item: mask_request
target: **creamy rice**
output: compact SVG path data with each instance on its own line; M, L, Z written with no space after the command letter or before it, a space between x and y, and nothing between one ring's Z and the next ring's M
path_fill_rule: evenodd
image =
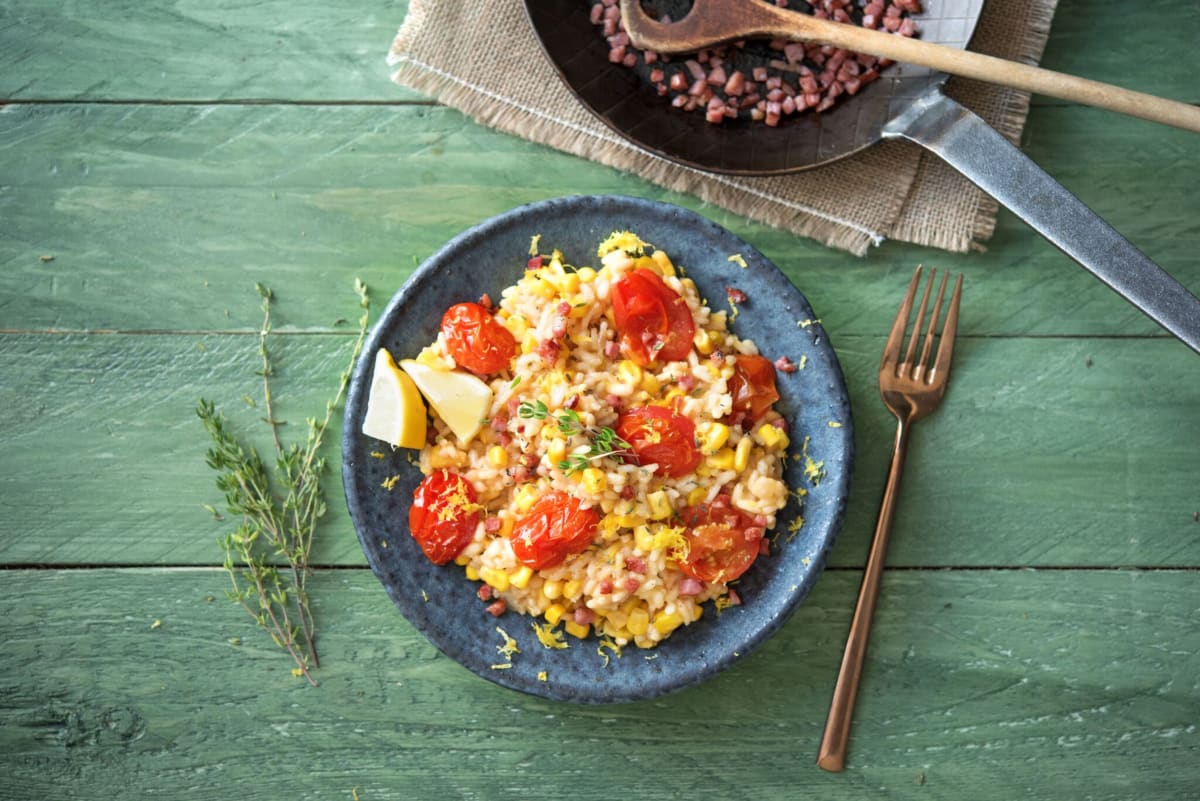
M482 596L502 599L507 610L535 616L544 644L562 640L557 625L578 638L594 632L616 646L653 647L679 626L698 621L708 600L722 606L739 601L726 583L690 580L678 567L683 529L676 512L728 493L734 505L769 531L790 493L781 479L788 442L786 427L773 409L748 429L729 423L732 399L727 383L737 354L758 354L755 344L731 333L726 311L713 311L666 255L625 232L601 243L599 268L569 266L557 252L503 291L494 315L514 336L519 348L510 371L490 377L494 395L488 422L470 442L463 444L435 414L430 443L419 454L424 475L446 467L471 481L486 512L470 542L455 561L471 579L481 581ZM611 457L590 460L590 469L564 472L560 462L589 445L584 434L563 434L555 415L570 408L587 427L615 427L620 408L669 403L695 424L702 458L697 469L677 479L665 476L653 465L642 466ZM694 344L685 360L640 367L622 355L612 358L616 337L611 289L622 277L638 267L654 269L686 302L696 326ZM553 567L533 571L517 561L508 533L536 499L558 489L595 508L601 519L592 546ZM456 366L440 335L417 359L448 370ZM541 402L550 413L542 419L519 415L518 404ZM556 339L562 343L557 352L543 344Z

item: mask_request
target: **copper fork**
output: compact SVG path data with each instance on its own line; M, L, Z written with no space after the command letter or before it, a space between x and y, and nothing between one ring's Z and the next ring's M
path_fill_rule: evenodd
M817 761L821 768L831 771L843 770L852 714L869 636L870 625L878 594L911 424L934 411L940 404L945 394L958 322L963 275L957 277L934 361L930 364L930 356L949 274L943 276L918 360L916 351L937 271L932 270L926 286L906 352L902 353L905 332L916 293L920 283L922 268L917 267L886 342L879 373L880 391L884 403L898 421L893 454L876 527L863 578Z

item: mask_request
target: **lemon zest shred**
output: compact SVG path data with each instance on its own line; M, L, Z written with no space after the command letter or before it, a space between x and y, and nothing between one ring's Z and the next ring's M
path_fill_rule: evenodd
M565 649L569 647L568 643L565 640L563 632L556 630L554 626L548 623L544 625L534 621L531 624L540 643L547 649Z
M401 477L398 473L386 479L382 482L381 487L388 491L392 490Z
M748 267L747 262L739 252L728 257L727 261L737 264L740 268L745 269Z
M806 436L803 441L801 452L804 462L803 473L805 477L814 487L819 485L821 480L824 476L824 462L815 460L809 455L807 450L809 445L810 437Z
M529 256L533 257L538 255L538 247L542 234L539 233L532 236L531 238L529 250Z
M615 231L599 245L597 251L597 257L602 258L609 253L620 250L633 257L639 257L645 255L646 248L651 246L630 231Z
M684 535L685 527L663 527L654 533L653 550L664 550L669 557L678 561L685 559L690 551L690 544Z
M597 648L597 652L604 660L604 667L608 667L610 663L610 657L606 650L611 651L617 658L621 657L622 647L609 637L605 637L600 640Z
M538 680L544 682L548 681L548 672L544 670L538 673L537 676Z
M379 451L373 451L369 453L371 457L382 460L382 459L387 458L385 454Z
M496 630L504 639L504 643L498 646L497 649L500 654L510 661L507 667L511 667L511 659L514 654L521 652L517 642L501 628L497 625Z

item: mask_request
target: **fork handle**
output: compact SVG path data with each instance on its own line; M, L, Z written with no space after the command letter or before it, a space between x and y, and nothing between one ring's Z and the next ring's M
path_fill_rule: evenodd
M847 744L856 696L869 638L869 632L879 590L906 451L910 421L899 416L892 458L877 522L862 581L817 760L818 766L829 771L841 771L844 767Z

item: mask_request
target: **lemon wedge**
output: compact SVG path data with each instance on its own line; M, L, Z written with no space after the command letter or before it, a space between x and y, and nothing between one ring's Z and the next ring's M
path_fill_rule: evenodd
M398 364L412 379L432 408L465 445L479 432L491 406L492 390L486 383L474 375L456 370L440 370L415 360L403 360Z
M382 347L377 353L362 431L368 436L385 441L394 446L419 449L425 445L427 423L425 405L414 381L398 368L391 354Z

